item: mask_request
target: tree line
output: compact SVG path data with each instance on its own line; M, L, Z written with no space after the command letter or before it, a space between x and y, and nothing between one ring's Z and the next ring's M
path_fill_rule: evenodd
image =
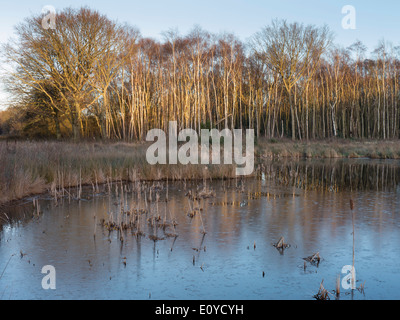
M254 129L256 136L269 138L288 137L294 140L319 139L337 137L347 138L388 139L399 138L400 120L398 81L400 70L400 48L382 40L370 56L366 56L367 48L358 40L347 49L335 45L332 34L327 26L320 27L282 20L274 20L245 43L231 33L213 34L196 25L186 36L174 30L164 32L160 41L141 36L136 28L113 21L97 11L86 7L78 9L67 8L57 14L56 29L43 29L41 16L29 17L15 28L16 37L3 46L1 53L9 73L4 82L13 99L6 116L0 116L0 127L3 133L34 137L71 138L75 140L94 137L125 141L144 140L149 129L158 128L167 131L169 121L178 121L178 129L191 128L198 131L203 128Z

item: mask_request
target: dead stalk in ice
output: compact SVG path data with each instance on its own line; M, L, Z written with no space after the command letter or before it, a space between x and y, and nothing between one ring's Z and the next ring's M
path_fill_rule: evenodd
M340 295L340 290L341 282L340 275L337 276L336 285L336 296L339 297Z
M355 220L354 207L354 203L352 199L350 199L350 208L352 212L352 223L353 233L352 231L353 237L353 248L352 257L353 261L352 262L352 267L354 271L355 269ZM352 279L352 288L355 288L355 280L353 276Z
M95 216L94 229L94 240L96 236L97 222L97 215Z

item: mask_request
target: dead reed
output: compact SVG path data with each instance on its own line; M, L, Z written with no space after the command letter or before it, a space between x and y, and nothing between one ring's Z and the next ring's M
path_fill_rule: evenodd
M355 220L354 207L354 203L352 199L350 199L350 208L352 212L352 225L353 233L352 231L353 239L353 243L352 260L352 267L354 271L355 269ZM353 276L352 279L352 288L355 288L355 280Z
M278 242L273 244L274 247L282 252L286 249L290 247L290 245L285 243L285 241L284 237L281 237L278 241Z
M339 298L341 290L340 291L341 284L341 280L340 275L338 275L336 281L336 288L335 293L336 291L336 297Z
M330 293L329 291L325 289L323 284L324 282L324 280L322 280L318 293L313 297L317 300L330 300L330 296L329 298Z
M316 253L306 258L304 258L302 259L306 261L304 262L308 262L312 264L313 265L319 266L321 260L319 252Z

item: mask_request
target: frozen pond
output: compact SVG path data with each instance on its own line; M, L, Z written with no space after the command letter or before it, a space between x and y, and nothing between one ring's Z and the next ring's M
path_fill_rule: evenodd
M327 290L333 292L343 267L352 264L353 245L351 199L354 204L355 230L355 262L357 287L365 283L364 292L341 289L340 299L400 299L400 163L393 161L356 160L331 162L311 161L265 164L259 178L227 181L173 182L130 184L117 183L94 190L90 187L84 192L84 201L73 200L67 195L57 201L40 197L37 204L30 199L17 206L0 208L0 299L167 299L219 299L228 300L303 299L310 300L317 293L322 279ZM42 266L53 265L56 271L56 290L43 290L42 285ZM319 252L321 259L319 265L313 265L302 259ZM273 246L282 236L290 246L282 252ZM109 228L111 221L117 226L127 226L122 232Z

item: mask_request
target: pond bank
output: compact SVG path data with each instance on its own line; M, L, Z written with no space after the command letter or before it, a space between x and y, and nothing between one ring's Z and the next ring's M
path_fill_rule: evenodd
M278 157L287 158L358 158L383 159L400 159L400 140L356 140L334 139L318 140L294 142L286 139L276 140L260 139L257 144L257 151L260 156L267 158L274 158Z
M64 188L78 187L82 185L94 186L119 181L130 182L140 180L156 181L169 179L173 180L226 179L235 178L235 167L231 165L160 165L152 166L147 163L145 156L148 144L144 143L118 143L86 142L78 143L49 141L45 142L12 142L0 141L0 162L2 166L0 173L0 204L48 192L53 194ZM338 140L303 142L294 142L287 140L276 140L258 139L256 149L256 158L363 158L386 159L400 159L400 144L398 140L390 141L364 141Z

